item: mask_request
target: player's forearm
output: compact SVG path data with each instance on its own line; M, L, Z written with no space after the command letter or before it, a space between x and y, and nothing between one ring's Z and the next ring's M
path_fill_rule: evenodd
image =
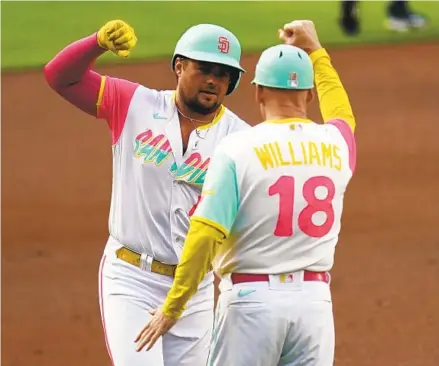
M166 300L163 307L163 313L171 318L178 319L183 312L186 304L189 300L196 292L200 283L209 271L212 261L215 256L217 243L223 238L223 234L216 229L204 223L192 219L190 227L184 246L183 253L176 271L173 285L167 296Z
M100 47L97 42L96 34L94 34L77 41L69 45L62 50L45 66L44 70L47 82L54 88L67 87L73 84L80 82L89 70L96 58L103 54L106 50Z
M96 39L96 33L69 45L60 52L45 66L44 70L45 78L50 87L68 101L79 108L92 115L96 115L96 105L101 85L101 76L97 73L92 71L91 68L96 59L106 51L98 45Z
M324 121L326 121L338 118L345 120L350 125L353 130L355 130L356 123L348 96L336 71L332 64L329 56L325 49L323 48L313 52L310 56L313 63L315 76L315 82L320 103L320 108Z

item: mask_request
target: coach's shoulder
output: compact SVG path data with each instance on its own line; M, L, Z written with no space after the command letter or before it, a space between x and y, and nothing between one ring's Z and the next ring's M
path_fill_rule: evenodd
M238 157L245 146L247 141L252 138L251 129L241 129L243 130L238 130L228 134L223 137L217 147L218 150L221 151L230 157L234 158Z

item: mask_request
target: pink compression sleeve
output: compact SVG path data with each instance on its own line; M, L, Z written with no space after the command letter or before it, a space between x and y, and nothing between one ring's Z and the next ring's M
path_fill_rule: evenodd
M91 70L94 60L107 51L98 46L96 38L98 34L94 33L69 45L62 50L45 66L44 71L46 80L50 87L66 100L78 108L93 116L97 116L97 109L96 104L98 100L99 92L101 84L101 75Z

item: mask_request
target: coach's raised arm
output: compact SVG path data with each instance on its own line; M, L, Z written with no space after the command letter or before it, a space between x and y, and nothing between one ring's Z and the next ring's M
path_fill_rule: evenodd
M314 69L316 87L320 103L320 108L324 122L336 119L341 119L347 122L354 132L356 123L348 96L336 71L332 64L329 56L326 50L321 45L313 22L308 20L299 20L285 24L283 28L279 30L279 38L287 44L293 45L302 49L308 53L313 63Z

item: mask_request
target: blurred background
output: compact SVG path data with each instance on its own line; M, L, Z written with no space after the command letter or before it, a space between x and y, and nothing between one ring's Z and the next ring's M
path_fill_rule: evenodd
M346 195L342 230L333 275L334 310L336 325L336 366L439 366L439 231L435 226L439 220L439 2L297 2L65 2L1 2L2 121L2 343L1 364L5 366L110 365L105 346L98 305L98 264L107 236L107 221L111 188L111 138L105 122L93 119L71 106L59 97L45 84L42 67L63 47L96 31L110 19L123 19L134 27L139 41L129 60L122 60L109 53L97 61L96 68L101 73L136 81L153 88L170 89L175 87L175 79L170 68L170 56L179 37L189 26L199 23L215 23L230 29L239 37L243 50L243 64L247 71L237 90L224 103L236 113L253 124L261 122L250 82L261 49L278 43L277 29L293 19L310 19L315 22L322 44L327 48L349 94L357 120L358 163L356 173ZM316 101L311 107L310 118L322 122Z

